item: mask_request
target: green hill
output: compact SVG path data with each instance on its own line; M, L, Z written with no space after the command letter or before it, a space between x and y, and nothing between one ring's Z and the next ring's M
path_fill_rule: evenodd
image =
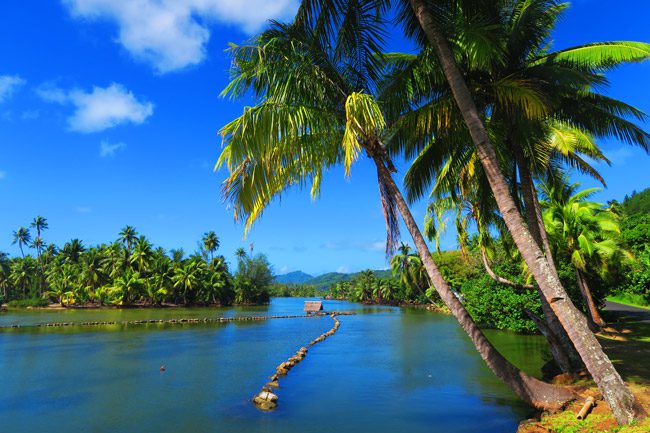
M330 286L338 282L351 280L360 274L360 272L354 273L348 273L330 272L313 278L304 282L304 284L313 285L318 290L328 290ZM377 278L391 278L392 274L390 270L373 270Z
M626 195L622 203L622 207L627 215L644 214L650 214L650 188L648 188L638 193L634 190L631 196Z
M314 278L314 276L308 274L301 271L295 271L289 273L275 276L274 280L276 283L285 284L303 284L310 280Z

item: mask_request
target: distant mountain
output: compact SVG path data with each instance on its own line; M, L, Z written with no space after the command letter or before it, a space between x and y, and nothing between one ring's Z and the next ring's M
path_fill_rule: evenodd
M301 271L295 271L286 274L280 275L275 276L275 282L282 284L303 284L310 280L314 278L313 276L308 274Z
M361 273L346 273L332 272L323 274L315 277L300 271L297 271L282 275L275 276L275 282L283 284L305 284L314 286L318 290L327 290L332 285L341 281L347 281L353 279ZM391 278L392 275L390 270L373 270L377 278Z
M351 279L351 274L340 273L336 272L331 272L312 278L304 283L315 286L317 290L326 290L332 285L340 281L343 281Z

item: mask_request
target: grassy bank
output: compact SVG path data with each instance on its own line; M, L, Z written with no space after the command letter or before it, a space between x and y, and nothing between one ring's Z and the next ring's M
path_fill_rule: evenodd
M575 390L583 399L575 402L562 412L552 414L544 413L539 420L521 423L518 433L594 433L598 432L609 433L650 433L650 417L628 426L618 426L597 388L591 381L573 383ZM650 358L650 323L616 321L612 323L598 336L602 346L647 412L650 413ZM576 419L576 415L584 403L584 399L590 396L596 398L596 405L589 415L583 420ZM624 316L619 314L619 318Z
M650 305L645 299L645 298L639 295L629 294L620 294L622 295L611 296L606 298L606 300L617 303L632 306L639 308L644 308L650 310Z

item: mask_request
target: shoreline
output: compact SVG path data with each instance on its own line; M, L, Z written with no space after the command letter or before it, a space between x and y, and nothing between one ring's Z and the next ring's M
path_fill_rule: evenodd
M62 305L57 303L53 303L47 306L40 306L13 307L6 304L0 305L0 311L6 312L11 311L33 310L54 311L77 310L101 310L124 309L175 309L210 308L250 307L261 307L269 305L271 303L257 304L233 304L229 305L213 304L172 304L168 303L157 305L145 304L123 305L102 305L96 304L74 305Z

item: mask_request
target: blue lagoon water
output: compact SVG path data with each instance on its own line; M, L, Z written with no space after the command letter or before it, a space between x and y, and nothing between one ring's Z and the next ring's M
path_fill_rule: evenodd
M311 348L307 358L280 381L279 406L274 412L262 413L249 401L281 362L333 325L330 317L191 325L111 325L98 327L28 328L0 331L0 427L3 432L269 432L378 432L464 432L499 433L514 432L519 421L531 412L492 375L452 317L419 310L365 306L335 301L324 301L328 310L355 311L357 315L340 317L341 327L335 335ZM11 311L0 314L0 325L65 321L112 320L116 321L153 318L301 314L303 299L276 298L269 306L249 308L138 310ZM488 336L516 365L536 375L548 354L543 338L489 331Z

